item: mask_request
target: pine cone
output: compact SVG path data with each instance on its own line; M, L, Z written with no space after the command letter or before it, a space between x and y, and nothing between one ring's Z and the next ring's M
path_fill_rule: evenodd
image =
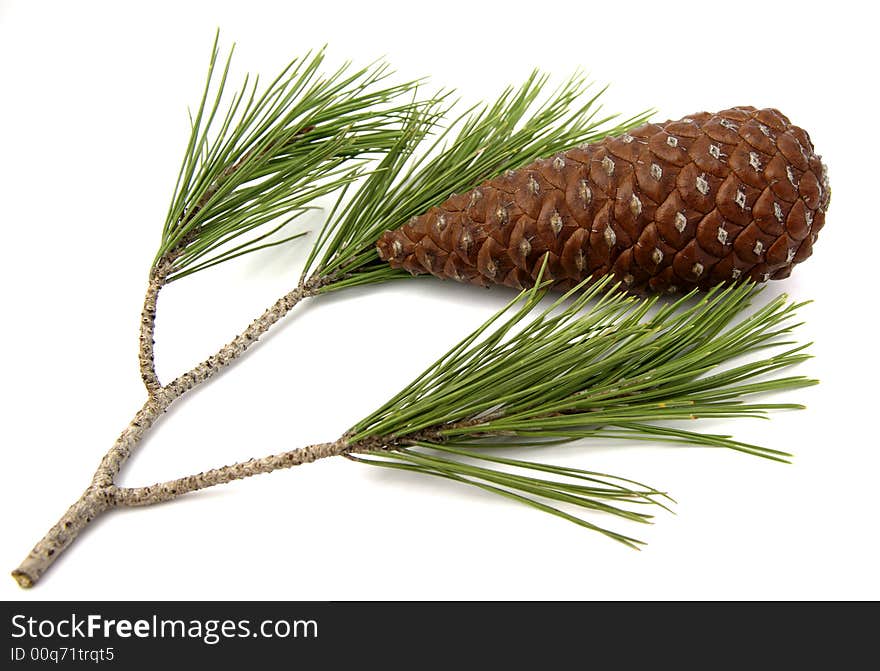
M661 124L647 124L621 136L576 148L507 173L463 194L457 194L398 229L384 232L377 243L378 254L393 267L479 285L502 284L519 289L533 285L548 252L547 278L564 290L591 275L595 279L612 271L632 293L671 292L710 287L721 282L749 278L758 281L788 277L794 265L808 258L824 221L830 195L825 167L806 133L776 110L739 107L713 114L704 112Z

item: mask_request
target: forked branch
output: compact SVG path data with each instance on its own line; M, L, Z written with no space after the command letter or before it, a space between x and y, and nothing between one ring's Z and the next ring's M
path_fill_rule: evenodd
M545 293L537 288L524 293L429 368L401 392L338 439L141 488L118 488L115 479L145 433L182 394L210 379L244 353L299 302L320 292L381 282L402 276L375 256L376 237L443 202L453 192L462 193L499 174L577 144L620 133L643 120L642 114L610 128L597 115L596 96L580 104L587 82L575 76L545 103L536 103L547 79L535 73L522 87L505 91L495 104L467 112L428 143L442 115L441 98L423 103L394 102L416 84L375 86L388 75L384 65L319 78L320 53L293 64L261 94L246 80L224 115L218 115L229 62L214 95L209 94L218 54L215 42L205 93L192 121L192 131L150 278L141 316L139 365L149 397L103 458L88 488L12 574L23 588L33 585L93 519L118 506L146 506L211 486L333 456L469 484L563 518L635 548L639 542L555 507L557 502L644 523L650 516L621 504L662 504L663 492L623 478L566 467L502 457L498 448L589 438L663 441L728 448L782 461L788 454L714 435L673 428L663 422L710 417L762 416L767 410L797 405L744 403L740 399L753 393L806 386L815 382L799 376L751 381L806 359L800 347L741 365L727 365L738 357L759 351L794 327L787 323L796 307L778 298L739 323L754 293L750 286L717 288L698 299L692 296L672 304L636 303L613 292L607 279L572 290L542 313L537 308ZM346 188L362 173L346 163L350 158L384 156L346 202L342 196L318 236L300 282L220 350L165 386L155 372L153 344L158 294L165 283L291 238L264 242L323 195Z
M117 489L115 480L123 466L144 435L176 399L197 385L210 379L243 354L267 331L302 300L316 294L325 280L316 279L302 283L279 299L242 332L214 354L168 384L155 386L144 405L134 416L102 459L89 486L82 495L36 545L12 575L22 587L29 587L36 583L45 572L88 524L105 511L117 505ZM143 330L139 358L142 363L151 361L152 335L144 341ZM147 302L155 300L155 292L147 291ZM145 303L144 314L149 309Z

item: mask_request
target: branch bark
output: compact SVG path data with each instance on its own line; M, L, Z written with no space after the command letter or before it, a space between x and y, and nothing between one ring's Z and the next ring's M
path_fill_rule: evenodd
M174 499L184 494L240 479L312 462L323 458L342 455L360 450L359 446L351 445L344 437L332 442L315 444L294 450L234 464L146 487L132 488L116 488L114 505L125 506L146 506Z
M155 369L154 353L155 335L155 322L158 296L173 268L173 263L163 258L151 269L146 293L141 314L139 340L139 351L138 355L141 378L150 397L157 395L162 387Z
M176 486L169 484L165 491L160 484L153 501L143 491L152 488L120 489L114 483L121 469L144 435L176 399L190 390L212 378L247 351L266 332L303 299L314 296L330 279L310 278L280 298L241 333L214 354L165 386L159 383L152 366L152 325L155 314L155 298L161 285L154 287L152 275L144 315L149 317L150 327L146 328L142 317L140 354L141 370L148 390L153 387L146 401L101 460L90 485L83 494L36 545L12 575L23 588L33 586L88 524L101 514L125 501L125 505L147 505L174 497L166 493ZM346 451L342 442L336 441L226 467L181 480L180 493L268 471L304 463ZM147 314L152 292L152 312Z
M139 366L142 380L150 397L157 395L163 389L155 369L154 347L155 343L155 324L158 296L171 274L176 270L174 263L185 250L187 246L196 236L195 231L190 231L184 235L173 249L165 255L151 268L148 285L141 314L139 342ZM252 151L248 151L236 162L226 167L214 182L209 186L190 211L185 213L180 220L181 225L186 226L205 206L228 180L252 156Z
M73 541L88 524L114 504L111 491L90 486L83 494L66 512L62 517L36 545L25 559L11 574L22 588L32 587L57 558Z

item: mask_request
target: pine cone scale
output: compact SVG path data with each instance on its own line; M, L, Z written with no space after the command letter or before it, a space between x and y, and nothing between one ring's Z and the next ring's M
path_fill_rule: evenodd
M377 242L378 254L393 267L479 285L502 284L516 288L532 286L547 257L546 277L562 288L612 271L632 292L686 291L694 287L705 288L724 281L781 279L789 275L793 266L809 257L819 229L823 226L830 195L825 169L806 132L775 110L740 107L713 114L703 112L680 120L642 126L624 135L564 152L495 178L469 192L456 195L395 231L386 231Z

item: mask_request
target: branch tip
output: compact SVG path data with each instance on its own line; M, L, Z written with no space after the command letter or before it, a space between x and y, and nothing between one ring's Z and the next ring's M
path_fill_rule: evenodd
M28 589L34 586L34 582L29 575L22 571L16 568L11 574L18 584L20 588L24 589Z

